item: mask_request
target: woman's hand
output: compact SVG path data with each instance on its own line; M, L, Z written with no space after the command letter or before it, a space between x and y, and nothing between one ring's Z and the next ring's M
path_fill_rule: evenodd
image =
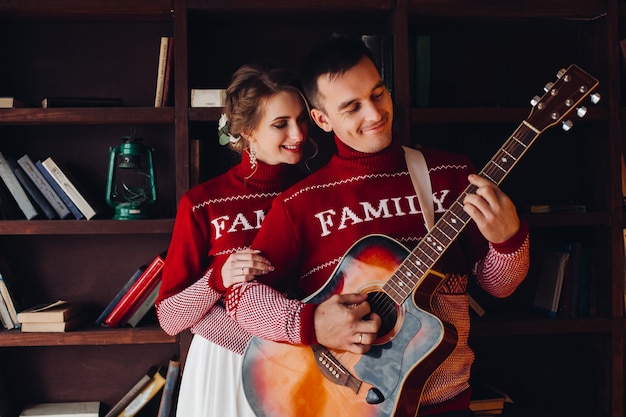
M260 255L258 250L246 249L231 254L223 266L221 272L222 279L224 287L227 288L235 284L252 280L257 276L266 274L270 271L275 270L267 259Z

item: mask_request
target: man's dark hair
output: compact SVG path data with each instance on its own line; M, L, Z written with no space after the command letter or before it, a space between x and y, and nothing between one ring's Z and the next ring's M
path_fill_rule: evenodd
M332 79L345 73L359 63L363 57L368 57L373 63L374 61L369 50L360 39L338 35L333 35L331 38L313 50L305 61L301 70L300 75L302 85L307 98L314 108L321 109L317 81L320 76L326 74Z

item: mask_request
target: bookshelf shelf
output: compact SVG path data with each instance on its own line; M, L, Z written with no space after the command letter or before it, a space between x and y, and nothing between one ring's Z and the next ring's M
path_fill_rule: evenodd
M134 124L171 124L174 120L174 108L125 107L117 108L70 108L36 109L27 108L19 109L0 109L0 125L74 125L78 124L85 125Z
M26 347L45 346L77 346L88 345L99 346L122 345L163 344L171 344L177 342L177 337L165 334L157 325L152 327L124 328L115 328L111 329L101 328L82 329L63 333L24 333L18 330L4 331L0 333L0 347L18 347L22 346Z
M167 234L171 233L174 223L174 219L155 219L153 220L43 220L18 220L0 221L0 235L54 235L103 234Z

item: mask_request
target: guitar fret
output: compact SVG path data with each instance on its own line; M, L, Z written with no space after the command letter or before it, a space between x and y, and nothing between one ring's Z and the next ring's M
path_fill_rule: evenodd
M527 147L527 145L516 137L515 136L511 136L511 138L518 142L521 145L525 148Z
M501 170L501 171L506 172L507 172L507 170L494 161L491 161L491 163Z

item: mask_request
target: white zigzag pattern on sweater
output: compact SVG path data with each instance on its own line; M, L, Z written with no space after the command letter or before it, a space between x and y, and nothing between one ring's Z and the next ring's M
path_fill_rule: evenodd
M338 264L343 258L344 257L340 257L333 260L327 262L312 269L299 278L301 279L301 280L306 278L312 274L316 272L324 269L330 266L332 266Z
M467 169L467 165L442 165L434 167L433 167L429 169L429 172L439 171L448 169L452 170L453 169Z
M217 252L212 256L217 256L221 255L230 254L243 250L248 249L248 247L240 247L238 248L234 248L228 249L221 251Z
M218 204L224 202L229 202L239 200L249 200L259 198L271 198L275 197L280 193L276 192L270 193L263 193L243 195L233 196L214 199L206 200L193 206L191 211L194 211L208 205L214 204Z
M409 175L407 171L397 173L373 174L366 175L356 176L342 180L313 186L309 186L299 190L284 199L284 201L288 201L296 197L301 194L305 193L312 190L328 188L335 187L340 185L358 181L365 180L371 178L389 178L401 176L407 176Z

